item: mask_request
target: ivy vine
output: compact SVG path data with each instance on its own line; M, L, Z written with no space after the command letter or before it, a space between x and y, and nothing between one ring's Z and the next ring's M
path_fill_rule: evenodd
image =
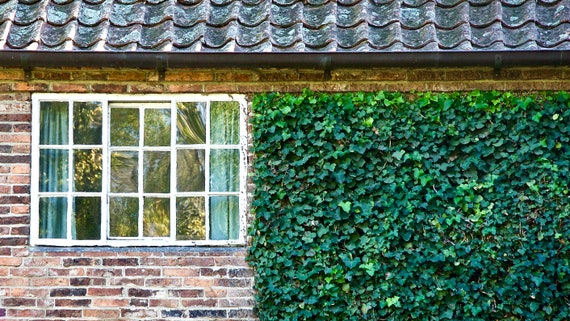
M570 320L570 95L564 92L527 95L505 92L437 93L408 93L386 92L329 94L306 91L299 95L272 93L257 95L253 102L254 197L252 205L256 217L251 230L253 239L248 258L255 271L255 283L258 317L263 320Z

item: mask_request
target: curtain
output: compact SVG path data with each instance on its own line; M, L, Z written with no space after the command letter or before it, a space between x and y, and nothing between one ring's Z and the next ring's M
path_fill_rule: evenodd
M224 147L210 150L210 192L239 192L239 149ZM210 239L216 240L231 239L237 239L239 235L239 198L236 196L211 196L209 200L210 212ZM210 112L211 127L210 132L211 144L216 145L239 145L239 103L235 102L212 102Z
M69 123L68 104L65 102L42 102L40 106L40 144L42 145L40 149L40 171L39 192L67 192L69 188L69 164L68 157L69 153L68 149L49 148L69 144ZM67 238L67 197L40 196L39 207L40 223L40 238Z

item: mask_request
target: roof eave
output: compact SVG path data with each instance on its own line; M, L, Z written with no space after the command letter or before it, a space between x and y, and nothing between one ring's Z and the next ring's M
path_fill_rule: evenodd
M28 68L39 67L99 67L122 68L162 69L181 68L304 68L328 70L346 68L411 67L455 67L484 66L496 68L518 66L570 66L570 50L526 51L475 51L405 52L319 52L221 53L208 52L200 53L166 52L101 52L87 51L83 52L6 50L0 52L0 66Z

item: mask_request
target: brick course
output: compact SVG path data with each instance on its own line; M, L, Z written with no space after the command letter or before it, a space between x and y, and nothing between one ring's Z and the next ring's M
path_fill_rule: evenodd
M253 308L253 273L244 260L248 248L74 248L28 247L30 188L31 94L35 92L140 94L145 93L239 93L250 94L269 91L299 92L306 88L319 91L375 91L379 90L424 91L510 90L515 91L570 90L570 67L508 68L496 71L491 68L474 67L470 68L391 68L360 70L286 70L274 69L228 70L192 69L166 70L163 81L157 70L97 68L34 68L28 81L22 69L0 68L0 320L147 320L208 319L242 321L255 319Z

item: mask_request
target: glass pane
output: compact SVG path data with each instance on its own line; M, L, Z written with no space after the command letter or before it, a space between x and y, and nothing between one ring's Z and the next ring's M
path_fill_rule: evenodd
M210 115L211 124L210 135L212 144L239 144L239 102L231 101L228 102L224 101L222 102L211 102Z
M110 124L111 146L139 146L139 108L111 108Z
M75 144L94 145L100 145L102 141L102 106L100 102L75 102L73 111L74 127L73 125L74 140Z
M83 150L74 150L74 190L81 192L100 192L102 185L102 153L101 149L87 149Z
M177 157L177 189L182 192L199 191L205 191L205 150L179 150Z
M67 232L67 198L63 197L43 197L39 199L39 238L52 238L65 239Z
M149 151L144 153L144 192L147 193L168 193L170 190L170 152Z
M73 215L75 223L75 229L73 238L79 240L97 240L101 238L101 199L98 197L75 197L73 201Z
M111 197L109 205L109 230L110 237L138 237L138 215L139 207L137 198L119 197Z
M215 240L219 240L238 239L239 235L239 200L237 196L216 196L210 198L210 239Z
M206 235L205 220L205 202L203 197L183 197L177 198L176 205L176 215L177 219L176 226L176 240L204 240Z
M68 102L40 102L40 144L47 145L61 145L68 144L69 140L69 119Z
M138 153L133 151L120 151L116 152L111 152L111 192L119 193L136 192L138 191Z
M206 104L202 102L180 102L176 104L178 109L177 126L177 144L205 144L206 140Z
M239 189L239 150L211 150L210 159L210 191L219 192L237 192Z
M39 169L40 173L39 184L39 192L64 192L68 191L68 178L69 164L68 157L69 153L67 150L47 149L42 149L40 152L40 160Z
M170 110L168 109L148 109L145 111L144 128L145 128L144 141L145 146L170 146L171 121Z
M168 237L170 234L170 199L166 198L159 198L145 197L144 200L143 234L146 237Z

